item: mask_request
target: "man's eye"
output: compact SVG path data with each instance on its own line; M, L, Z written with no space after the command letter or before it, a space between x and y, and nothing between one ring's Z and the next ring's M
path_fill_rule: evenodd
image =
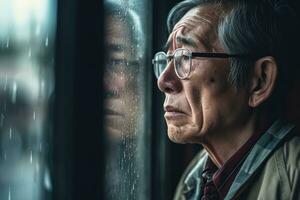
M167 56L167 58L166 59L168 63L172 61L173 57L174 56Z
M182 55L182 59L186 61L189 60L189 56L187 55Z
M114 64L117 65L125 65L123 66L127 65L127 60L123 59L116 59L115 61L114 59Z
M138 67L139 63L139 61L138 60L134 60L120 59L111 59L107 61L107 65L111 67L119 68L126 67L134 68Z
M127 64L127 60L125 59L109 59L107 62L108 65L115 66L126 66Z

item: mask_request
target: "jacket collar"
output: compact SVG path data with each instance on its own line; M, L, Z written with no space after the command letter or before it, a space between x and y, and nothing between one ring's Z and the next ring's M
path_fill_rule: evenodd
M276 120L266 132L264 133L253 147L245 160L233 182L224 200L229 200L234 198L237 193L247 181L263 163L270 155L284 138L289 135L294 127L294 125L285 122L281 120ZM199 160L184 181L183 194L186 200L195 200L200 198L201 191L201 175L204 169L208 156L207 152L203 150L202 155Z
M276 120L272 125L262 136L257 142L252 149L244 162L233 183L229 191L224 200L228 200L233 199L235 195L238 191L247 181L271 154L284 138L293 132L291 131L295 126L281 120Z

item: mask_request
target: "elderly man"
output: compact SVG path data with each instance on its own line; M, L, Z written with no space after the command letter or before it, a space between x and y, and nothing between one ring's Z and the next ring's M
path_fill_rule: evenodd
M170 12L168 18L168 26L170 34L166 45L167 53L161 52L155 54L153 61L155 73L158 79L158 87L165 95L164 107L169 139L177 143L193 143L200 144L205 148L195 158L185 172L177 188L175 199L273 199L300 199L299 190L300 141L294 130L294 126L283 119L283 105L289 84L293 78L293 68L297 63L296 55L292 48L297 47L295 27L289 26L296 21L293 10L283 1L262 0L258 1L208 0L186 0L176 5Z

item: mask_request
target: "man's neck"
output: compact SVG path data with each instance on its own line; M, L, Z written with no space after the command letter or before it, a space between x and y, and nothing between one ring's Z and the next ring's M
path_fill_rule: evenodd
M247 121L244 125L233 130L223 132L217 136L213 138L208 138L205 143L202 144L208 153L213 162L219 167L223 166L223 164L237 152L250 138L254 133L262 134L271 124L271 120L265 120L268 118L261 118L257 120L253 117Z

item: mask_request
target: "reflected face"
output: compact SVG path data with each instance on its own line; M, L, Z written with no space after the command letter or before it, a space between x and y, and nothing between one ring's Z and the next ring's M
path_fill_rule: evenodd
M177 77L174 70L173 62L170 63L158 79L158 88L165 93L165 100L164 105L165 115L164 115L168 128L168 137L175 142L182 143L202 143L213 138L217 138L220 134L234 129L240 123L241 117L247 110L247 100L245 91L241 90L237 92L235 88L229 83L228 78L230 67L230 61L227 59L197 58L193 58L192 63L190 76L186 79L182 80ZM216 35L216 28L218 17L217 13L221 13L214 9L207 7L200 7L191 10L176 24L168 40L168 53L172 53L176 48L185 48L191 51L206 52L220 52L224 53L224 49L222 48Z
M104 83L106 95L105 102L105 126L110 138L118 140L123 136L128 136L134 133L134 127L136 127L136 118L138 107L138 100L136 78L138 65L134 61L134 49L131 48L132 44L128 30L128 25L122 21L113 17L107 17L106 38L106 44L108 52L108 57L106 63L106 67Z

